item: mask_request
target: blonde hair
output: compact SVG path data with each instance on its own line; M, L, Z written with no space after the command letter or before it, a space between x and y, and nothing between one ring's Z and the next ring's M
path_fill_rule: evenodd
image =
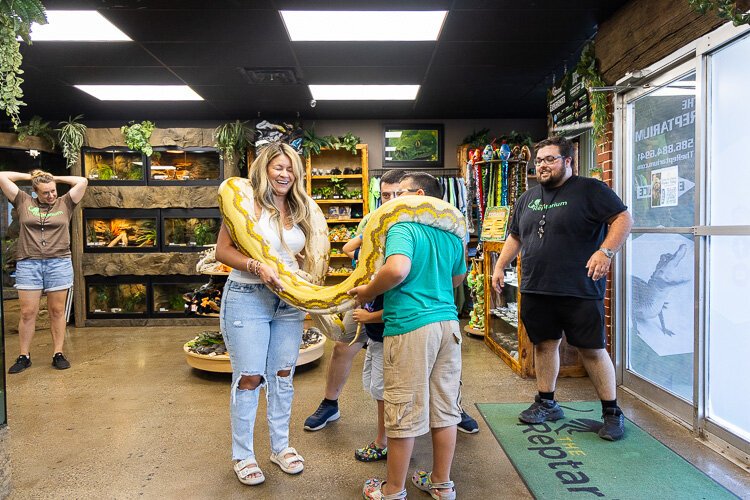
M35 169L30 172L32 186L35 192L37 191L38 185L40 184L55 183L53 176L48 172L39 169Z
M274 143L265 147L251 165L248 177L253 188L255 203L270 213L271 221L276 223L279 235L283 246L289 251L283 238L283 223L279 209L274 205L274 192L268 177L268 164L278 156L285 155L290 159L295 179L286 197L289 208L289 214L292 224L299 225L305 236L305 255L311 255L308 247L312 230L310 219L309 199L303 186L305 175L304 167L301 159L292 147L284 143Z

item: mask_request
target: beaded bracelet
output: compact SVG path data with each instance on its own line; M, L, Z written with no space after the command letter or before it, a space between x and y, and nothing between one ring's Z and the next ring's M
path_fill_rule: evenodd
M254 274L259 277L259 273L261 261L255 260L254 270Z
M246 262L246 271L249 273L253 272L250 269L250 263L253 262L253 259L248 259Z

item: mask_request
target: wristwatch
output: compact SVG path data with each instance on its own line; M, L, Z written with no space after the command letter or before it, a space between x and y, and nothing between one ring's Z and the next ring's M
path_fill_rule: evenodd
M614 257L615 253L614 251L608 248L604 247L600 247L599 250L600 251L606 255L609 259L612 259Z

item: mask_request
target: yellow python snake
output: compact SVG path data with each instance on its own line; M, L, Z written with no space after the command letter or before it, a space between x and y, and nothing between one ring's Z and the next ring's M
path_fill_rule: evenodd
M224 222L237 248L244 254L268 265L277 271L284 288L281 292L273 291L287 303L312 314L313 319L327 337L338 341L343 333L343 325L340 319L329 315L353 309L355 305L353 298L347 294L350 289L367 283L383 263L383 250L388 229L394 224L400 222L416 222L450 232L463 239L466 233L465 217L453 205L437 198L425 196L404 196L391 201L371 213L369 221L364 229L358 264L353 273L343 281L331 286L321 286L327 272L330 253L327 222L316 202L308 197L311 220L312 234L308 235L312 255L305 255L301 271L294 272L286 268L279 256L263 237L253 230L256 223L254 209L253 192L248 179L232 177L224 181L219 188L219 203Z

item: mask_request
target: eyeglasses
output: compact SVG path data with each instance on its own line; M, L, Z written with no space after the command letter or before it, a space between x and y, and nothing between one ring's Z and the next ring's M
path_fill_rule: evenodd
M382 201L388 201L398 196L398 192L396 191L384 192L382 190L380 195Z
M542 158L536 158L533 163L537 166L544 164L550 165L556 162L557 159L566 158L562 155L560 155L554 156L550 155Z
M396 196L401 196L407 193L415 193L419 191L419 189L400 189L402 190L396 191Z

